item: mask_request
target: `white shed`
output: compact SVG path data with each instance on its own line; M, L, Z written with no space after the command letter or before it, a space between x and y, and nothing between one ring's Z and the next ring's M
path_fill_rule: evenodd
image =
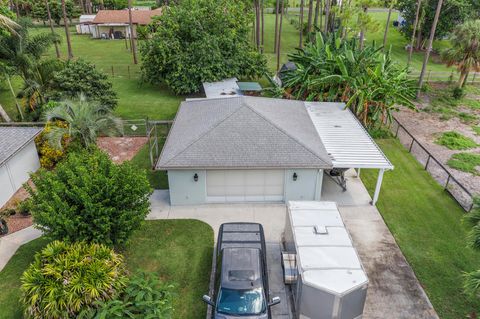
M81 15L79 18L79 24L76 25L76 28L77 34L92 34L95 30L95 26L91 24L95 18L96 15Z
M29 178L29 174L36 171L40 166L39 159L34 139L41 131L41 128L27 127L0 127L0 207L2 207L11 197Z

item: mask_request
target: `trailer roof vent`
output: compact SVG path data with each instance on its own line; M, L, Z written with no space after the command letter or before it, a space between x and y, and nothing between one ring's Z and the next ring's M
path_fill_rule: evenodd
M326 235L328 234L328 230L327 227L323 226L316 225L315 227L314 225L314 233L318 235Z

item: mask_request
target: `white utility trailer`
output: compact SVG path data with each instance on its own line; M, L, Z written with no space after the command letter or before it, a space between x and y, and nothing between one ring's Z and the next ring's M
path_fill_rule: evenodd
M283 253L282 259L285 277L285 283L292 285L292 289L294 302L295 318L307 319L357 319L362 317L367 292L368 280L352 241L339 212L336 203L332 202L300 201L290 201L288 205L285 232L285 247L287 251Z

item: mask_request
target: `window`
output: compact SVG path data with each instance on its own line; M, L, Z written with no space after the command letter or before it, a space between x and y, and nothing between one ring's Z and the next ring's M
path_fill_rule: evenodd
M230 315L255 315L263 313L266 311L266 305L263 291L261 288L246 290L238 290L222 288L220 291L217 306L217 312Z

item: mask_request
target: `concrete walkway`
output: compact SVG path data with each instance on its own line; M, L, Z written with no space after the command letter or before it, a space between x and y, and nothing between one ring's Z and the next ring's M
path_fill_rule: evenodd
M0 271L3 269L10 259L15 253L20 246L30 241L40 237L42 233L38 230L31 226L6 236L0 238Z
M363 319L405 319L409 318L437 319L438 317L429 300L375 206L370 205L371 198L360 179L355 176L354 171L347 173L348 189L345 193L329 178L325 176L322 197L326 201L336 201L369 278L369 286ZM171 207L168 203L168 191L155 191L151 198L152 210L147 219L199 219L211 225L216 234L221 223L239 221L263 223L265 231L270 283L273 296L278 295L282 298L282 303L272 308L273 318L292 318L289 289L283 284L280 260L281 240L285 224L286 212L285 204L221 204Z

